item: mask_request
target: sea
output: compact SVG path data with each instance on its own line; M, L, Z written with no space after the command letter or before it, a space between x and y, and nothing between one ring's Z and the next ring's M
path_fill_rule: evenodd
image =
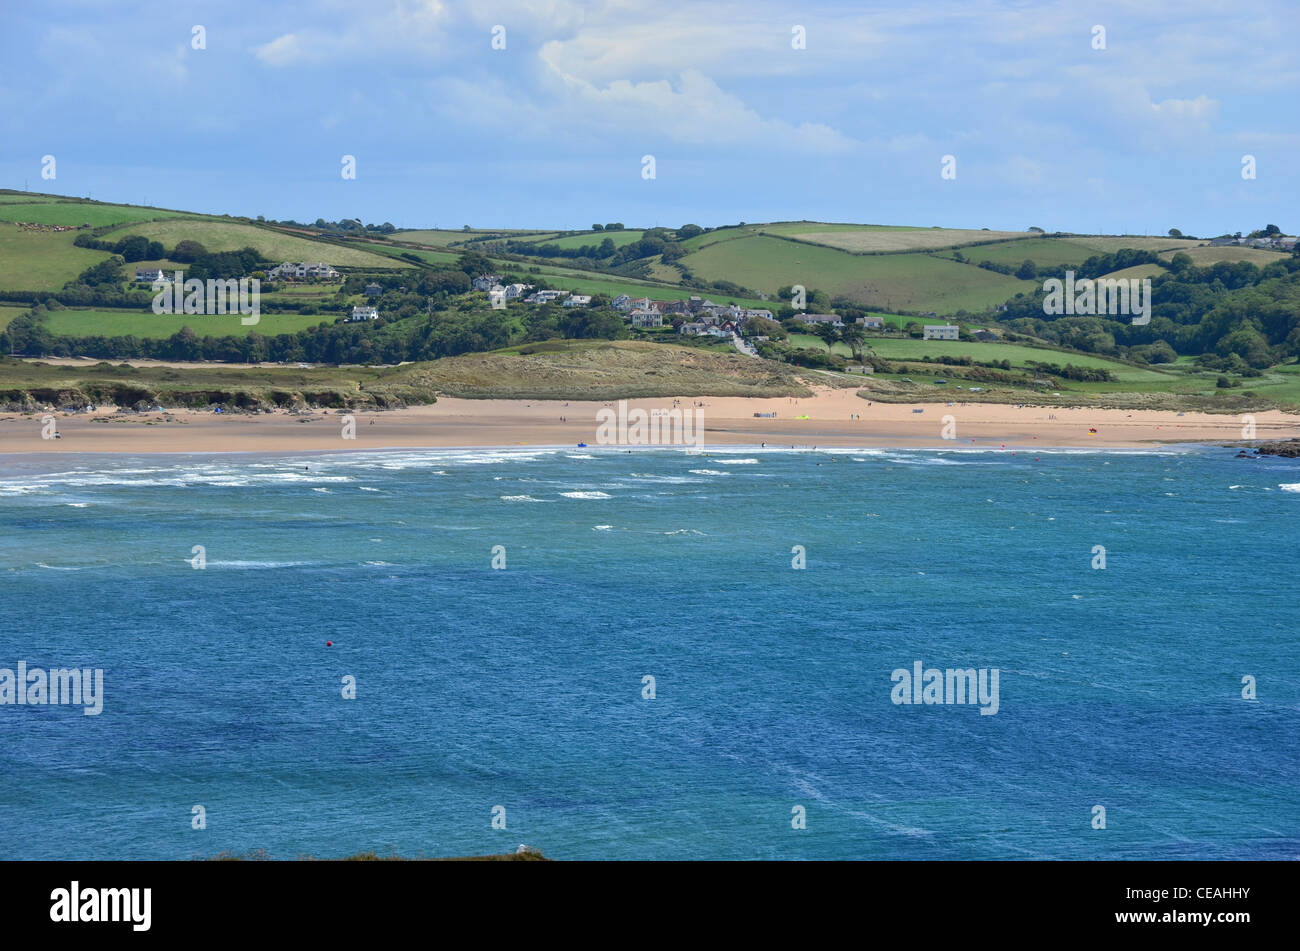
M181 455L7 455L0 457L0 668L102 670L99 713L82 704L0 704L0 859L192 859L223 854L331 858L367 852L424 858L513 852L523 844L555 859L1290 859L1300 857L1300 643L1295 580L1300 572L1300 461L1239 458L1228 448L1173 446L1137 451L1051 450L504 449ZM951 688L946 671L975 671L997 693L985 703Z

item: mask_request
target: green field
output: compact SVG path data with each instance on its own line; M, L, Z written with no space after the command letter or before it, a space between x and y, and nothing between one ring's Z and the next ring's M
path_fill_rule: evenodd
M505 230L472 229L468 231L457 229L414 229L416 230L394 232L390 237L396 241L440 247L446 247L476 238L493 237L524 239L553 237L557 232L550 231Z
M1170 273L1167 269L1157 264L1142 264L1108 273L1102 278L1120 280L1153 278Z
M1209 246L1188 248L1182 252L1187 254L1199 268L1222 262L1233 263L1246 261L1262 268L1275 261L1284 260L1288 256L1286 252L1229 245L1215 247ZM1169 251L1158 254L1163 260L1170 260L1179 251Z
M102 336L109 337L130 335L142 338L161 339L169 337L187 325L199 336L243 336L253 331L266 336L297 331L323 323L334 323L334 316L287 314L262 314L256 325L243 325L239 314L217 315L157 315L152 313L121 310L68 310L48 312L46 324L51 333L62 336Z
M773 295L782 285L799 284L849 298L864 305L892 310L932 311L938 314L951 314L960 309L983 311L1037 284L923 253L861 256L813 245L803 245L771 237L755 236L717 243L688 255L679 262L699 278L729 280Z
M535 242L539 244L549 244L564 248L576 248L588 245L599 246L605 238L611 239L616 247L622 247L640 240L644 232L640 230L625 230L623 231L593 232L553 239L549 238L544 238Z
M867 341L871 352L884 359L901 361L920 360L924 357L968 357L977 362L1009 360L1017 368L1026 367L1029 361L1111 370L1125 383L1168 383L1177 378L1174 374L1141 368L1095 356L1037 348L1014 344L955 341L919 340L911 338L878 337L868 336ZM809 334L793 334L790 339L793 346L825 350L825 344L820 338ZM836 342L835 352L845 357L851 354L846 344ZM960 368L953 368L952 373L958 373Z
M1047 267L1078 265L1100 252L1081 244L1064 238L1028 238L987 245L981 245L960 249L960 253L969 261L977 264L986 260L998 264L1018 265L1026 259L1032 259L1038 266Z
M3 330L17 316L29 309L26 305L20 305L4 303L0 303L0 330Z
M335 266L376 267L410 267L407 263L365 250L312 240L250 224L206 219L175 218L168 220L134 224L111 230L103 239L113 241L135 233L157 241L172 249L182 239L193 239L212 252L231 251L253 246L270 261L323 261Z
M1203 240L1154 236L1072 235L1067 239L1093 249L1097 253L1111 253L1123 249L1131 249L1157 251L1169 250L1173 251L1190 249L1208 243Z
M0 290L57 290L80 273L109 256L104 252L80 248L73 246L74 232L49 232L24 230L13 224L0 223Z
M43 195L34 193L18 192L0 192L0 204L15 203L41 203L57 201L61 199L53 196Z
M175 217L180 213L150 208L83 202L62 202L48 200L31 203L20 203L10 202L0 203L0 221L39 223L47 225L76 226L88 224L94 227L145 220Z

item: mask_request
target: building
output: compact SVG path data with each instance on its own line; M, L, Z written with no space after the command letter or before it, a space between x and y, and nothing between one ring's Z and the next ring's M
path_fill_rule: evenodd
M533 289L533 285L529 285L520 283L516 283L505 286L505 297L509 300L518 298L524 295L525 292Z
M995 342L1001 338L996 332L986 329L976 329L971 332L971 336L975 339L982 342Z
M837 315L825 314L796 314L795 319L804 324L812 326L829 323L834 327L838 329L843 327L843 322L841 317Z
M630 315L630 320L631 326L640 328L659 327L663 326L663 315L653 310L633 310Z
M866 315L857 319L857 323L869 329L883 329L884 323L882 318L870 315Z
M472 284L472 289L484 292L488 291L493 287L499 284L500 278L496 275L484 274L473 279Z
M590 304L592 299L590 295L572 294L562 302L564 307L573 307L586 306Z
M135 272L135 282L148 284L159 283L172 283L171 278L166 275L161 269L153 268L138 268Z
M708 332L707 325L701 322L684 322L678 328L678 333L684 335L702 335Z
M339 272L331 266L322 262L304 262L300 263L284 262L267 272L268 279L273 280L281 279L296 280L308 279L331 280L341 277Z
M362 306L358 305L353 307L351 315L348 319L348 322L357 322L362 321L377 320L379 315L375 307L371 306Z
M383 288L379 285L374 283L370 283L365 288L364 295L369 298L374 298L382 296L383 292Z
M612 300L611 305L614 310L627 311L632 309L633 305L632 301L629 295L625 294L621 294Z
M959 337L959 327L955 325L925 325L923 333L923 339L928 340L957 340Z

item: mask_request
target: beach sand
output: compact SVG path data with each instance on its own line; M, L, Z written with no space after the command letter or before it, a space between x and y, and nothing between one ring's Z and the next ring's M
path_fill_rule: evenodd
M355 411L355 439L343 439L343 413L336 410L248 415L178 410L164 413L116 414L110 406L93 413L53 414L60 439L42 439L43 414L0 414L0 452L288 452L430 447L574 446L580 442L597 445L598 410L616 403L600 402L517 400L476 400L444 398L434 405L379 412ZM806 447L940 447L972 446L1015 449L1089 446L1120 448L1200 441L1230 443L1244 439L1241 416L1155 411L949 403L884 404L858 398L852 389L824 389L809 398L681 398L678 408L702 410L705 445L767 445ZM1257 440L1300 437L1300 416L1271 411L1255 414ZM672 409L672 399L628 400L628 408ZM946 415L952 415L956 439L943 439L941 433ZM776 413L775 418L756 418L754 413Z

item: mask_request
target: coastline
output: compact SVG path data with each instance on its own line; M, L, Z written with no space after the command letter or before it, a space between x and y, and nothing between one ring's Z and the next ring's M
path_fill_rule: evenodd
M436 404L383 411L354 411L355 438L343 439L344 410L318 410L302 413L225 414L187 410L119 414L107 407L91 413L0 414L0 453L151 453L369 451L409 449L572 448L581 442L597 448L598 410L617 406L613 401L486 400L443 398ZM1171 443L1232 443L1245 441L1242 416L1187 412L1022 406L1011 404L943 402L879 403L859 398L853 389L820 389L811 397L681 397L676 408L701 410L705 446L770 446L774 448L1008 448L1145 448ZM1254 414L1256 442L1300 437L1300 416L1271 411ZM674 399L628 399L628 409L671 410ZM42 439L43 419L53 416L59 439ZM943 439L945 416L951 416L956 438Z

